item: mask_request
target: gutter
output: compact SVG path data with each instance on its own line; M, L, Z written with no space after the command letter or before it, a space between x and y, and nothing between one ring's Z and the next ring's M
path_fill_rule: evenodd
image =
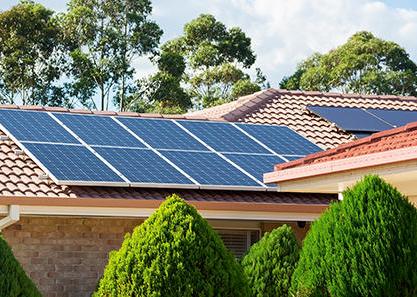
M8 208L8 215L0 220L0 231L9 226L19 221L20 217L20 209L19 205L9 205Z

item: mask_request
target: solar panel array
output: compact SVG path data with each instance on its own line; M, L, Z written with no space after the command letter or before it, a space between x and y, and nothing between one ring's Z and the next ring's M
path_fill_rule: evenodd
M107 116L2 109L0 113L0 126L57 184L74 185L197 188L216 189L236 189L265 190L273 186L263 184L262 174L272 170L275 164L285 162L320 150L320 148L286 127L237 123L160 119L148 119L117 116L113 117Z
M417 121L417 111L380 109L365 109L361 108L339 107L317 106L308 106L307 109L325 119L336 124L339 128L353 133L360 137L368 136L373 133L382 131L405 125L409 123Z

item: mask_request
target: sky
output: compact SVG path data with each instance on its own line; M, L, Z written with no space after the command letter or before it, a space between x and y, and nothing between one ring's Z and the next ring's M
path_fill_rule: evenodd
M358 31L365 30L373 32L378 37L396 42L405 48L415 62L417 59L417 0L388 0L382 1L366 0L217 0L153 0L153 18L164 31L162 42L176 37L181 34L184 24L203 13L210 13L228 26L239 26L252 40L253 48L257 56L257 60L253 68L260 67L273 87L277 87L282 78L293 73L298 63L316 51L323 53L345 42L349 36ZM152 73L155 68L143 57L134 62L137 77ZM59 11L66 11L66 1L58 0L36 0L47 7ZM0 0L0 10L5 10L19 2L15 0Z

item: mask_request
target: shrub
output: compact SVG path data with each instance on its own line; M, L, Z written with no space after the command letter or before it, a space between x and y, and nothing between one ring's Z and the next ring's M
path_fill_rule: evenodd
M352 296L417 296L417 211L402 194L377 176L367 176L352 188L345 191L343 202L332 204L329 208L313 225L305 239L299 262L293 276L292 291L300 296L335 296L339 297Z
M299 247L296 239L291 227L284 225L268 233L266 233L258 243L254 244L242 260L242 265L252 292L251 296L256 297L284 297L289 296L289 291L292 275L299 257Z
M6 242L0 234L0 296L15 297L41 297L41 295L34 284L31 280L26 274L21 266L15 258L10 248Z
M218 235L198 213L195 208L187 204L179 197L174 195L167 199L154 214L149 217L143 224L135 228L131 236L127 235L119 251L112 253L97 290L93 296L142 296L163 297L220 296L224 297L233 296L248 296L248 288L242 269L230 252L226 248Z

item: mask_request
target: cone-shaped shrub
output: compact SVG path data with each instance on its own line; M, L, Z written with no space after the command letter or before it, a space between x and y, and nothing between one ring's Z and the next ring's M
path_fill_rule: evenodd
M304 241L299 263L293 275L292 291L297 296L332 296L336 297L361 296L396 297L417 296L417 211L402 194L377 176L367 176L352 188L347 190L343 194L343 201L331 205L329 209L315 222Z
M0 296L15 297L41 297L40 293L34 284L31 280L26 274L21 266L15 258L10 248L6 242L0 234Z
M218 235L198 213L195 208L187 204L179 197L174 195L166 200L155 213L150 216L143 224L135 228L131 236L127 235L119 251L112 253L97 290L93 296L97 297L108 296L134 296L171 297L218 296L226 297L230 296L243 297L248 296L248 288L242 269L230 252L226 248Z
M291 278L299 257L299 247L295 236L291 228L287 225L283 225L270 233L266 233L259 242L253 245L242 260L242 265L248 281L251 292L251 296L256 297L285 297L289 296L289 291L291 282Z

